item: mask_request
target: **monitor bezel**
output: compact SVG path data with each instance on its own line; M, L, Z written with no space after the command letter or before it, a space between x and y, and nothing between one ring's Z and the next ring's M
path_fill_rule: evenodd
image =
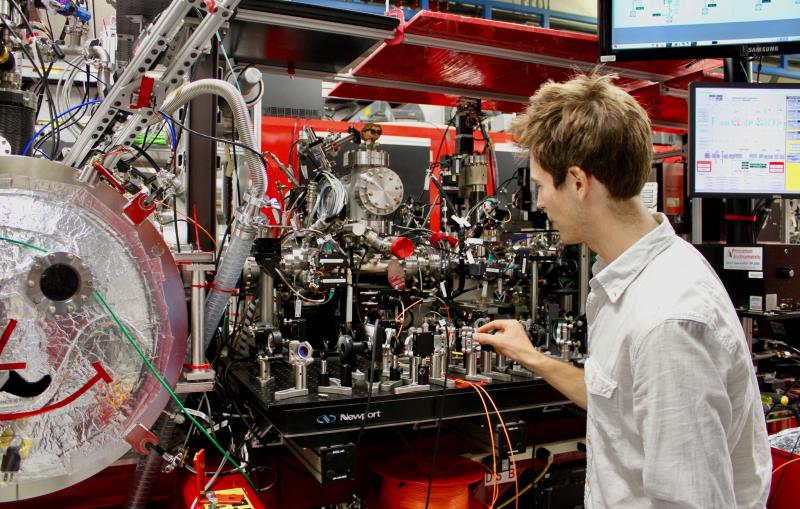
M697 192L695 187L696 183L695 175L696 147L694 121L696 110L696 93L698 89L717 88L742 89L760 89L797 90L800 94L800 83L741 83L719 82L692 82L689 86L688 151L688 167L687 176L689 180L687 189L689 197L708 198L800 198L800 191L776 193L739 193L721 192L717 193L705 191Z
M788 41L769 43L741 43L726 45L717 45L686 47L651 48L616 50L612 49L612 32L613 16L611 4L613 0L598 0L598 23L599 59L601 63L655 60L712 58L755 58L772 55L795 54L800 54L800 41Z

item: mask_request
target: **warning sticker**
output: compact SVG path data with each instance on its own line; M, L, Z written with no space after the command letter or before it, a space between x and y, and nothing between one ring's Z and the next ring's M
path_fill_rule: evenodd
M245 492L242 488L232 488L234 489L214 490L214 495L220 501L216 504L215 509L256 509L249 500ZM212 509L212 504L208 503L204 503L204 509Z
M724 247L724 270L763 271L763 248L759 247Z

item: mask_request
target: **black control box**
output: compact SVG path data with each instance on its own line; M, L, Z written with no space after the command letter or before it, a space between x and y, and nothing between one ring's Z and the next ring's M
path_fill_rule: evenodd
M755 311L791 311L800 309L800 275L796 272L800 267L800 245L776 244L741 245L709 244L694 245L704 256L716 272L726 289L736 309Z

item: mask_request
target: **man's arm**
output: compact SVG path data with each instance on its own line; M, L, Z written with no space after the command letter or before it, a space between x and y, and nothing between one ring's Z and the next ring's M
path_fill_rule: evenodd
M736 507L733 479L733 468L728 441L728 432L734 419L732 405L726 388L730 355L707 324L688 320L666 320L630 346L633 381L633 415L635 425L641 437L643 452L642 478L644 491L654 508L689 509Z
M500 354L511 358L519 362L528 369L536 373L551 385L581 408L586 409L587 405L586 389L583 370L572 365L548 356L537 350L532 344L521 323L516 320L495 320L479 328L473 337L482 344L490 345Z

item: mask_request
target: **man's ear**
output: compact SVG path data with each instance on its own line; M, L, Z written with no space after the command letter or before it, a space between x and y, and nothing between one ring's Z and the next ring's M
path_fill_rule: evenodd
M579 197L584 198L589 189L590 177L583 169L578 166L573 165L568 168L567 173Z

